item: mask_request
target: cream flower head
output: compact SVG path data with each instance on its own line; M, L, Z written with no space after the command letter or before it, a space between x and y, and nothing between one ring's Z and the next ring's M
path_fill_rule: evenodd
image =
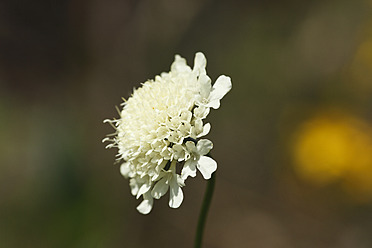
M206 59L203 53L199 52L195 54L194 68L192 69L186 64L186 60L178 55L176 55L170 71L145 82L140 88L136 89L128 100L122 103L123 108L120 114L120 120L105 120L113 125L116 130L112 139L108 137L103 140L112 142L105 148L118 147L117 161L123 161L120 170L122 175L130 180L131 193L138 198L142 196L143 200L136 210L143 214L147 214L151 211L153 204L153 198L158 199L170 191L169 206L177 209L183 201L183 193L181 187L185 186L184 182L189 176L195 177L198 169L205 179L209 179L211 175L217 168L217 162L207 155L214 146L210 140L201 138L209 133L211 125L202 121L209 115L210 108L219 109L221 98L232 88L231 79L225 75L220 76L212 87L211 80L206 73Z

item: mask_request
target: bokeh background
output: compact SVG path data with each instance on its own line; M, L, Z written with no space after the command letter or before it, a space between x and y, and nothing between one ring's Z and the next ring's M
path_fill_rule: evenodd
M209 137L214 143L213 155L219 163L216 189L205 232L204 247L216 248L229 247L297 248L326 247L355 248L372 247L372 2L365 0L280 1L164 0L156 1L144 0L20 1L0 1L0 247L185 247L192 247L198 214L206 184L200 175L186 182L184 202L178 210L167 207L167 196L157 201L150 215L144 217L134 209L141 202L130 195L128 182L119 174L119 166L114 164L116 149L105 150L101 140L114 129L101 121L118 116L114 107L121 103L121 97L128 97L134 87L164 71L168 71L175 54L181 54L192 65L195 52L202 51L208 58L207 71L213 80L223 73L232 77L234 89L224 98L220 110L211 112L207 120L213 124Z

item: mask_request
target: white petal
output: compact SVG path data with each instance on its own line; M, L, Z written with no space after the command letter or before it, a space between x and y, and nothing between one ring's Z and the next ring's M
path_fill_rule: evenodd
M131 191L132 195L137 195L139 188L138 184L136 180L137 179L132 178L131 180L130 178L129 184L131 188Z
M181 178L184 180L186 180L188 176L195 177L196 175L196 164L197 164L195 160L191 159L187 161L186 161L181 172Z
M198 136L201 132L202 134L203 128L203 121L200 119L195 119L194 125L192 126L191 130L192 136Z
M187 151L189 151L191 153L195 151L196 147L195 148L195 143L191 141L187 141L185 144Z
M201 156L198 162L197 167L202 174L205 179L209 179L211 178L211 174L216 171L217 167L217 165L216 161L209 157L205 156Z
M151 193L147 193L143 195L144 200L137 206L137 210L142 214L147 214L152 210L153 204L153 199L150 194Z
M180 133L181 133L182 137L181 137L180 142L184 142L182 141L184 140L181 141L181 139L184 137L189 135L190 133L191 127L192 127L190 123L188 122L184 122L186 123L181 124L178 129L179 129Z
M201 75L199 78L198 82L199 84L199 91L201 99L206 98L208 98L212 89L211 83L211 79L206 75Z
M167 178L165 177L164 176L161 180L156 183L152 191L151 190L151 195L156 199L158 199L165 195L168 190L169 186L170 185L166 184Z
M223 97L225 95L231 90L232 87L231 78L223 75L218 78L213 86L212 90L209 97L209 103L205 106L210 107L211 107L215 109L218 109L220 105L220 101Z
M182 179L180 175L176 174L177 178L177 181L178 185L182 187L185 186L185 182L184 181L186 180Z
M175 60L172 64L171 67L171 71L180 72L191 72L191 69L187 64L185 59L178 55L175 55Z
M163 139L169 135L169 131L167 127L164 126L160 126L156 131L156 137L159 139Z
M147 183L144 183L139 189L137 195L136 199L137 197L137 199L143 194L149 191L151 187L151 185Z
M210 140L206 139L202 139L198 141L196 148L198 152L198 154L202 156L208 154L211 149L213 148L213 144Z
M120 173L126 178L128 178L131 171L130 167L130 163L128 162L123 163L120 167Z
M210 109L211 108L207 107L200 105L200 106L194 109L194 116L197 118L202 119L206 118L210 111Z
M197 53L196 53L194 61L194 66L193 70L195 73L196 71L198 75L205 75L206 73L205 67L207 62L205 57L203 53L199 52Z
M211 128L211 127L210 123L206 123L203 128L203 130L198 136L197 134L197 138L204 136L208 134Z
M178 208L181 204L183 200L183 193L179 185L178 186L177 179L174 177L173 177L170 183L170 193L169 206L172 208Z
M157 172L151 177L151 181L157 181L161 176L159 173L158 167L159 168L158 166L155 170ZM162 168L164 168L163 166Z
M176 159L179 161L183 161L184 160L186 155L184 146L179 144L174 144L172 148Z
M180 118L182 121L189 122L191 121L192 115L191 111L185 110L187 111L182 111L180 114Z

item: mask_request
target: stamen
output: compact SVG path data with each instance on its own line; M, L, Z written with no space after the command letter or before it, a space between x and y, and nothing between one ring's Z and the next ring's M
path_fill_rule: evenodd
M121 112L119 108L117 107L119 106L115 106L115 108L120 117L121 113Z
M118 129L117 128L113 123L117 123L119 121L115 119L114 120L106 119L102 122L105 123L109 123L114 129Z

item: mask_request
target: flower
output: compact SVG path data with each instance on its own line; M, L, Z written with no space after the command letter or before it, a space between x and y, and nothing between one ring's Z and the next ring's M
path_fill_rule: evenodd
M195 178L197 168L205 179L209 179L217 167L217 162L207 155L213 147L212 142L206 139L199 139L209 133L211 125L202 121L209 115L210 108L218 109L222 98L232 87L230 78L224 75L220 76L212 87L211 80L206 73L206 59L203 53L199 52L195 55L193 70L188 66L185 59L177 55L171 66L171 71L155 77L155 79L146 81L141 87L135 90L129 99L122 103L123 108L120 114L120 119L103 121L111 123L116 130L113 138L107 137L102 141L112 141L106 148L118 147L117 161L123 161L120 170L122 175L130 180L131 193L138 198L142 196L143 200L137 208L140 213L147 214L151 211L153 204L153 199L159 199L169 191L169 207L178 208L183 200L182 188L186 179L190 176Z
M300 125L294 136L292 152L293 152L293 163L295 171L300 178L318 186L335 185L340 184L347 193L355 200L361 202L370 200L372 196L372 128L370 124L364 120L343 111L328 110L317 114Z

